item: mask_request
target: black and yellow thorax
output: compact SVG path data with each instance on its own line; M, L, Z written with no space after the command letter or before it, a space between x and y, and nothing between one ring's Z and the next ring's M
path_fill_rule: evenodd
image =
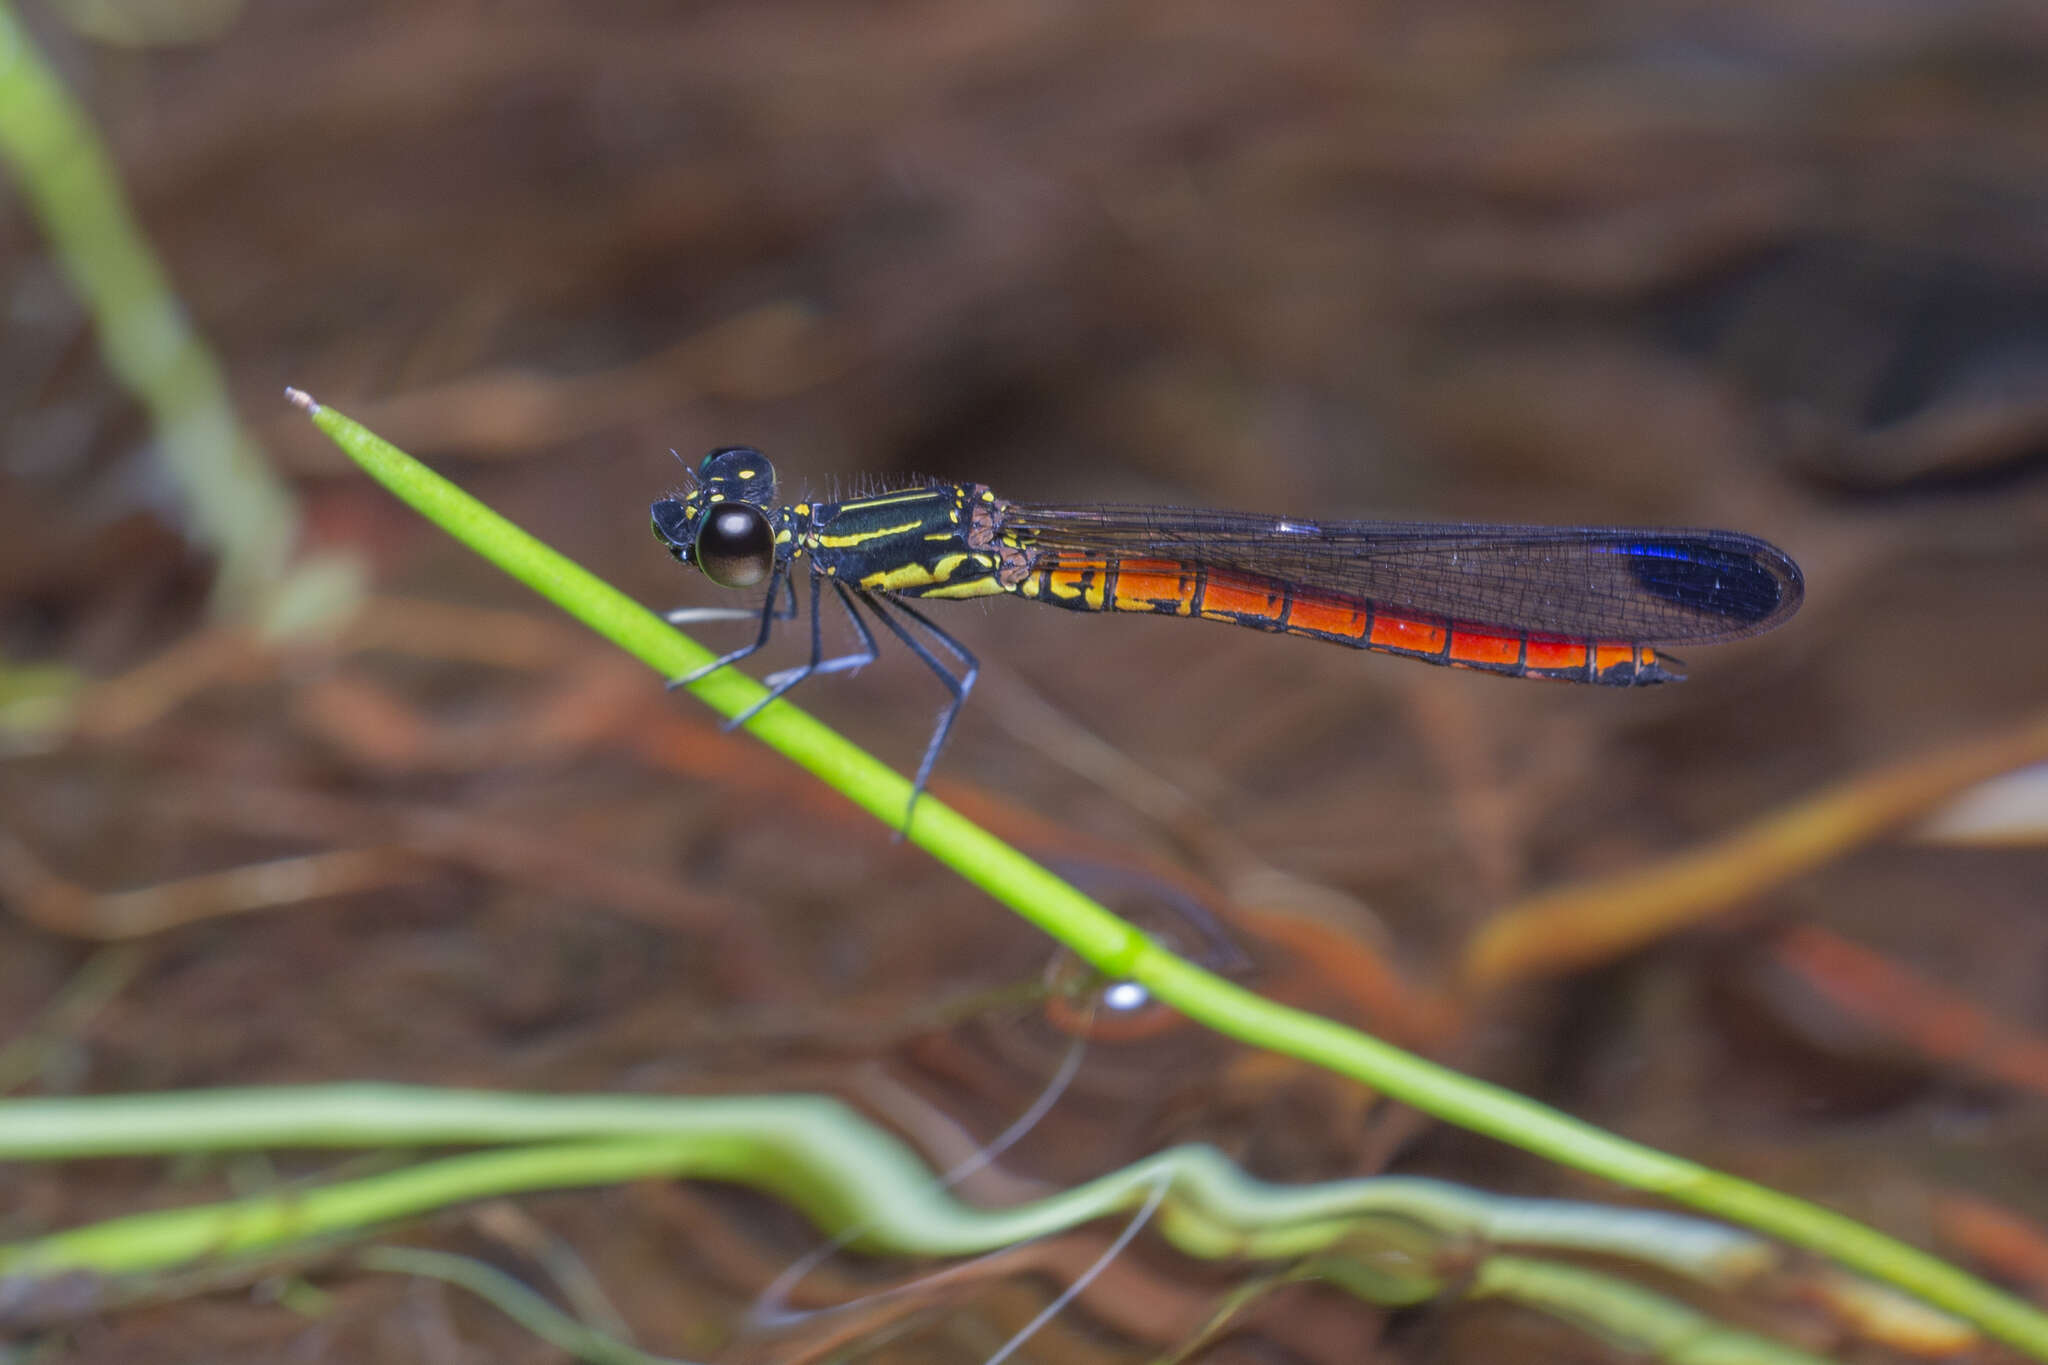
M791 508L797 553L811 555L817 572L866 591L887 592L909 597L962 598L1005 592L1001 576L1003 548L996 535L1000 504L990 491L978 485L936 485L832 503L799 503Z
M1021 569L1017 547L1004 545L998 535L1003 503L980 484L938 484L831 502L805 501L778 506L773 468L758 451L729 447L706 458L689 493L654 504L654 530L678 557L724 586L752 586L808 557L812 572L861 590L921 598L967 598L1012 590Z

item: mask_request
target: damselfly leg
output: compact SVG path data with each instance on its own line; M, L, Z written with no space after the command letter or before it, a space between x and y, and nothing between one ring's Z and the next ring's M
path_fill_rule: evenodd
M810 654L806 663L765 676L768 694L726 722L725 729L739 727L804 680L819 675L854 670L874 661L878 652L876 639L857 606L864 606L943 682L950 698L929 741L915 779L904 822L923 792L938 756L979 674L978 660L950 634L898 598L860 591L834 579L831 584L859 640L856 650L825 660L822 633L822 589L826 578L814 572L810 574ZM794 619L798 613L795 586L785 565L774 569L762 609L682 608L664 614L672 624L757 618L761 624L756 640L667 683L671 689L690 684L758 651L769 642L776 622ZM957 674L928 646L892 615L892 611L906 617L963 666Z
M858 647L847 654L828 659L823 658L821 595L824 578L810 573L810 655L806 663L766 675L761 681L770 689L767 695L724 723L727 731L744 724L769 704L809 677L858 669L877 658L876 641L869 627L859 614L844 583L832 582L857 638ZM756 640L666 684L672 689L688 685L760 650L772 637L774 622L793 620L799 614L792 573L778 567L762 610L712 607L675 609L664 614L668 622L679 625L728 620L759 620L761 628ZM786 600L777 606L778 595Z
M979 674L978 660L957 640L898 597L880 598L860 591L854 593L942 682L952 696L933 732L915 778L905 817L905 828L919 797L924 791L937 758ZM965 667L957 676L922 642L885 610L885 605L916 623Z
M860 642L860 647L856 651L821 662L816 661L815 623L817 615L816 586L820 580L813 575L814 658L812 663L766 675L762 681L780 694L787 679L790 685L806 677L855 670L875 661L877 655L876 642L869 628L856 609L846 586L834 580L832 585Z
M818 674L838 672L863 666L876 658L875 640L866 625L854 611L850 603L843 603L860 641L860 648L854 652L828 660L823 659L821 596L822 578L814 572L810 577L811 651L806 664L767 675L762 681L770 689L767 695L727 721L723 728L730 730L744 724L771 702L780 697L805 679ZM845 590L841 585L835 584L843 599Z
M759 619L759 633L754 641L685 674L668 680L664 686L671 690L686 686L756 652L768 643L776 621L794 619L797 611L795 589L784 566L777 565L772 571L764 604L758 612L749 609L709 607L675 609L664 614L669 624L682 625L721 620ZM777 602L779 592L787 597L786 606L778 609Z

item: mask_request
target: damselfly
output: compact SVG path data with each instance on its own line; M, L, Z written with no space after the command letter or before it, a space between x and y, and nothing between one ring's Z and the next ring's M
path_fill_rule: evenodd
M865 609L941 678L951 697L929 741L912 788L912 808L976 679L979 664L966 648L909 603L914 599L960 599L1007 594L1076 611L1159 613L1207 619L1508 676L1627 686L1682 679L1659 645L1729 641L1769 630L1789 618L1802 600L1802 575L1789 555L1762 540L1729 531L1384 522L1325 522L1156 506L1042 505L1007 501L981 485L941 483L843 501L777 504L775 469L757 449L727 446L704 457L686 494L652 503L653 530L676 558L725 588L767 587L760 609L700 608L669 612L671 623L758 618L757 638L670 684L683 686L755 652L769 641L776 622L797 616L796 568L806 567L810 605L809 661L768 676L769 695L731 722L737 725L808 677L860 667L877 655ZM849 654L824 658L819 607L828 583L851 620L859 646Z

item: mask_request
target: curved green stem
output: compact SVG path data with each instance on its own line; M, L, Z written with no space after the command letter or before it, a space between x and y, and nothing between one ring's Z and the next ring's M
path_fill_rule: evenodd
M1738 1331L1642 1286L1543 1258L1560 1253L1629 1262L1735 1296L1782 1267L1778 1249L1758 1237L1677 1214L1488 1195L1433 1180L1386 1176L1283 1187L1250 1178L1210 1147L1182 1146L1031 1204L987 1211L957 1202L906 1147L839 1102L822 1097L554 1097L362 1084L0 1103L0 1156L155 1154L189 1150L495 1143L514 1144L317 1186L125 1217L0 1247L0 1283L89 1272L132 1294L197 1263L217 1276L270 1274L279 1256L295 1258L385 1223L463 1202L538 1190L681 1176L739 1181L792 1202L847 1246L931 1257L1004 1249L1149 1203L1163 1236L1193 1256L1278 1261L1281 1275L1245 1286L1211 1328L1278 1280L1318 1280L1371 1304L1402 1307L1450 1292L1508 1297L1675 1365L1744 1360L1817 1365L1813 1358ZM351 1257L364 1268L434 1276L477 1293L561 1349L602 1365L670 1365L567 1315L509 1276L469 1259L431 1251L371 1247Z
M1443 1244L1484 1243L1629 1258L1690 1279L1726 1286L1773 1268L1779 1258L1770 1244L1742 1232L1678 1215L1482 1194L1446 1182L1410 1177L1358 1178L1304 1186L1271 1184L1248 1176L1213 1147L1190 1145L1162 1151L1080 1186L1010 1209L981 1209L956 1201L909 1148L834 1098L816 1095L693 1097L536 1095L365 1084L0 1102L0 1160L302 1148L396 1148L495 1143L493 1148L318 1187L121 1217L0 1247L0 1275L44 1275L79 1269L114 1274L160 1271L207 1258L234 1257L371 1226L471 1200L534 1190L683 1176L736 1181L781 1197L857 1249L935 1256L971 1255L1042 1237L1133 1208L1162 1184L1170 1191L1157 1220L1164 1236L1190 1255L1204 1258L1291 1259L1327 1252L1369 1219L1395 1219Z
M944 805L928 796L918 802L907 838L1069 947L1111 978L1136 980L1186 1015L1239 1040L1322 1065L1449 1122L1552 1160L1708 1212L1828 1256L1921 1298L2048 1362L2048 1315L1929 1254L1816 1205L1624 1139L1496 1086L1460 1075L1331 1021L1263 999L1177 957L1067 883ZM292 394L317 425L384 486L458 539L666 677L679 676L713 657L650 612L337 411ZM750 732L892 826L910 795L906 780L783 699L770 705L746 725ZM728 668L694 683L690 690L727 717L764 695L760 684Z

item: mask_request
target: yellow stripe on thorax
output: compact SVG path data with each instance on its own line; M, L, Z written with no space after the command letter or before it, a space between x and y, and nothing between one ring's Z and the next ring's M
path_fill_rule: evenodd
M816 539L818 545L829 548L851 548L879 538L899 535L925 525L922 518L898 525L838 536L819 534Z
M920 563L910 563L867 575L858 580L860 587L867 590L899 591L947 584L964 564L984 574L994 566L988 556L960 553L941 557L930 566ZM921 594L925 596L965 596L980 595L983 590L971 592L965 591L971 584L963 583L955 590Z
M989 575L954 584L949 584L921 594L921 597L957 600L1001 593L1007 591L996 577Z

